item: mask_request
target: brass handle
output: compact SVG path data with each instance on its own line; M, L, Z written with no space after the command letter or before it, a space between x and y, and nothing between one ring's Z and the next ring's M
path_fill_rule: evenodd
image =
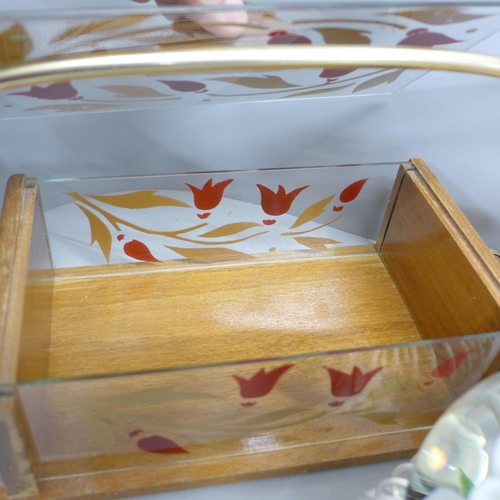
M56 59L35 61L20 65L0 69L0 91L36 84L48 83L60 80L75 80L99 77L149 74L276 70L281 69L333 68L397 68L454 71L500 77L500 57L470 52L416 47L371 47L352 45L330 46L289 46L227 47L169 50L133 50L68 56Z

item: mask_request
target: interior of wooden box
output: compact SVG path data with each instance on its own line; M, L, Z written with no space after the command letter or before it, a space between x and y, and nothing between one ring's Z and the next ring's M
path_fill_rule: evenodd
M378 242L375 246L347 247L341 250L280 256L274 260L256 258L248 263L180 264L130 264L91 268L72 268L46 272L30 271L18 378L23 380L107 374L234 361L269 358L323 351L343 350L500 330L499 265L423 163L417 163L417 169L402 167L396 181ZM32 249L37 246L39 255L48 252L44 232L35 228L41 223L35 217Z
M127 273L107 275L101 277L56 279L54 286L49 377L61 377L170 367L267 358L332 350L341 350L419 340L421 336L377 252L373 249L363 254L323 257L314 259L244 265L191 267L163 272Z

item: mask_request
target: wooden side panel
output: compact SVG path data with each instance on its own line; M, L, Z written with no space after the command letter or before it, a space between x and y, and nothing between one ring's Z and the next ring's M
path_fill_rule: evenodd
M37 482L26 450L16 409L13 385L16 381L21 335L21 331L32 225L37 188L21 174L10 178L7 187L0 226L0 477L4 490L8 495L17 497L30 496L38 492Z
M39 192L37 191L29 258L29 266L26 284L22 330L17 380L24 381L48 378L48 374L51 322L54 272L53 274L50 250L42 205Z
M393 186L386 211L382 222L377 240L375 246L376 250L380 253L383 242L396 204L401 188L403 180L407 172L414 169L414 166L410 164L402 164L399 169Z
M500 266L479 236L422 160L413 160L417 170L405 173L402 184L381 249L381 257L398 288L424 338L438 338L459 336L500 330Z
M420 429L401 433L382 435L364 438L263 453L248 454L195 463L173 464L129 470L115 471L104 474L95 474L55 479L43 483L42 491L36 500L100 500L158 493L239 481L244 481L286 474L295 474L340 467L359 465L376 461L401 459L413 456L428 432ZM0 492L0 500L4 500Z
M0 475L4 491L7 496L17 498L30 497L39 493L37 482L32 470L31 462L26 451L26 447L20 429L20 425L13 396L8 395L0 397Z

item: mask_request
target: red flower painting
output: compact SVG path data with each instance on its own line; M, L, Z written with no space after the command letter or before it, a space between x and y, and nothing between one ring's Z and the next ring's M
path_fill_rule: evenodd
M233 375L233 377L238 383L240 387L240 394L242 398L259 398L267 395L273 388L283 374L295 365L292 364L287 364L270 371L267 374L263 368L250 378L246 379L237 375Z
M76 100L83 99L83 95L78 97L78 90L73 87L70 82L59 82L43 87L37 85L31 86L30 90L26 91L10 93L9 95L22 95L40 99L53 100L63 99Z
M280 184L276 193L267 187L260 184L257 184L261 194L261 205L264 212L269 215L274 216L284 215L290 208L293 202L300 192L304 190L309 186L300 187L286 194L285 188Z
M214 185L212 184L213 180L209 179L203 186L201 189L190 184L186 184L191 190L193 194L195 207L201 210L211 210L217 206L221 201L225 189L234 179L229 179L220 182ZM209 212L202 214L198 214L198 217L203 219L209 216Z
M364 374L358 366L354 366L351 374L346 373L336 370L337 369L326 368L329 373L331 381L331 392L334 397L347 397L359 394L376 374L381 371L383 367L379 367Z

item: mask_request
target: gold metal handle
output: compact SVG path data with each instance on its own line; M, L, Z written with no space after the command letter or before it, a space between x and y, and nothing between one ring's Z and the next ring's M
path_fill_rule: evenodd
M64 80L75 80L99 77L149 74L276 70L282 69L331 68L397 68L454 71L500 77L500 57L470 52L414 47L371 47L352 45L331 46L299 46L226 47L168 50L133 50L70 56L56 59L36 61L17 66L0 69L0 91L31 85Z

